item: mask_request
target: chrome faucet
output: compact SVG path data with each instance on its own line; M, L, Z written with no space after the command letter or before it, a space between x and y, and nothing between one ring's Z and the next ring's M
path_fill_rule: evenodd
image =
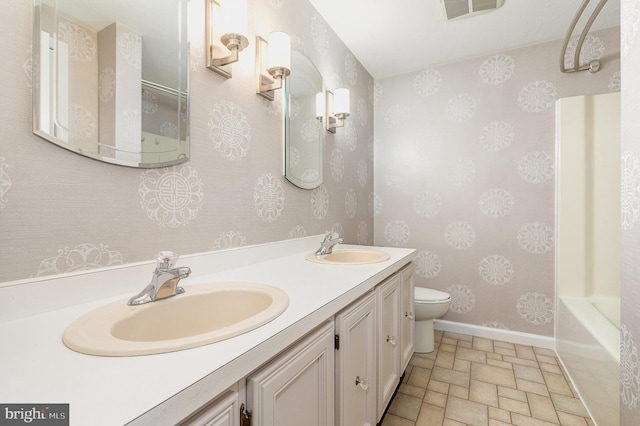
M327 231L324 239L321 243L320 247L315 253L316 256L326 255L332 253L333 247L343 242L343 239L337 233L333 232Z
M186 292L178 284L181 279L188 277L191 272L190 268L184 267L172 268L178 259L178 255L172 252L162 251L156 257L156 267L151 282L139 293L127 302L128 305L139 305L174 296Z

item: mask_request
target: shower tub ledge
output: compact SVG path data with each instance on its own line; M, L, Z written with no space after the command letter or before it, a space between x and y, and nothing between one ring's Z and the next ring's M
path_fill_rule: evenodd
M585 298L560 296L558 302L559 315L556 334L556 351L560 360L593 420L600 425L619 424L620 349L620 332L619 325L620 299L608 297L593 297Z

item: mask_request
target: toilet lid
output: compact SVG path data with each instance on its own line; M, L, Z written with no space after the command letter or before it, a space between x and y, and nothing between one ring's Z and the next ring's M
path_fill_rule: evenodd
M448 293L432 289L421 287L414 287L414 293L415 301L418 303L423 302L427 302L444 301L450 299L450 295Z

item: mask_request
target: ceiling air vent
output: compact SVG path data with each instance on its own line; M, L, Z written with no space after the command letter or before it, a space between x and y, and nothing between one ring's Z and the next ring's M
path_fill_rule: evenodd
M505 0L439 0L446 19L450 20L467 17L494 10L502 6Z

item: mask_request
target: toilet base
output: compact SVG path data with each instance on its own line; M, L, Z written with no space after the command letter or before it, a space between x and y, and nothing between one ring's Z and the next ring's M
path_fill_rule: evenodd
M422 321L415 321L415 352L420 353L426 353L433 352L435 346L434 335L433 320L424 320Z

